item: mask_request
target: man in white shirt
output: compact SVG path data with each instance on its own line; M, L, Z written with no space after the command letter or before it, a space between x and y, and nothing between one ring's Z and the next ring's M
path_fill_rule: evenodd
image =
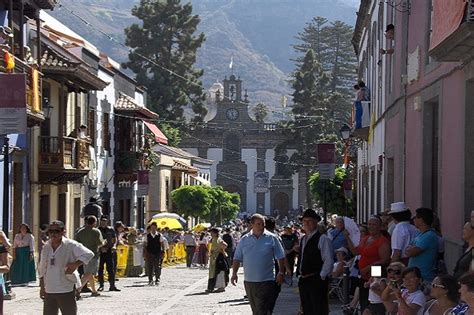
M318 224L322 219L313 209L306 209L303 215L303 229L307 234L301 239L299 257L297 267L297 272L299 276L299 289L303 314L310 314L327 315L329 312L328 297L328 289L329 283L328 279L331 274L333 266L333 251L331 241L326 235L318 232Z
M391 262L399 261L403 263L407 266L408 264L408 256L406 252L407 248L411 242L415 237L418 231L416 227L410 223L411 217L411 212L404 202L397 202L391 204L391 209L389 213L393 218L396 224L391 236L391 247L392 249Z
M83 264L87 264L94 256L94 253L81 244L64 236L65 230L64 222L58 221L54 221L49 225L48 232L50 238L43 248L39 267L40 287L40 297L44 300L43 313L48 315L55 314L60 310L62 314L69 314L73 315L77 314L77 307L74 289L78 279L77 268Z

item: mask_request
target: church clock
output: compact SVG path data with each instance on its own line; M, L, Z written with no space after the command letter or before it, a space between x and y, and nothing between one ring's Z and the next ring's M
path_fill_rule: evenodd
M238 119L239 115L239 111L235 108L231 108L226 111L226 116L228 120L234 121Z

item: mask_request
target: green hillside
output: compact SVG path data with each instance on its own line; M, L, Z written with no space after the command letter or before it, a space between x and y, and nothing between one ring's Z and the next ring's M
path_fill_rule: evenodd
M281 96L291 93L287 81L289 72L293 70L293 63L290 59L295 57L291 44L295 43L294 37L312 17L319 15L333 20L338 19L353 24L356 17L354 4L347 4L347 1L319 0L192 0L195 12L201 16L200 30L206 34L207 39L198 55L198 67L202 67L205 71L203 78L205 85L209 87L217 79L221 80L229 73L228 64L233 54L235 73L240 76L248 90L251 103L263 102L278 110ZM110 34L122 42L124 41L123 29L136 21L130 14L131 9L139 0L62 0L64 6L85 18L95 27ZM127 50L83 23L64 9L58 8L52 14L62 22L87 39L117 61L121 62L127 59Z

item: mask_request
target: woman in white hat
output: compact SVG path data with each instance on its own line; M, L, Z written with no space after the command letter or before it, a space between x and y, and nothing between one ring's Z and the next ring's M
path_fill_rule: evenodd
M345 247L340 247L335 251L337 260L334 264L333 270L332 273L332 278L338 278L342 276L343 276L344 268L345 267L347 263L347 259L349 252Z

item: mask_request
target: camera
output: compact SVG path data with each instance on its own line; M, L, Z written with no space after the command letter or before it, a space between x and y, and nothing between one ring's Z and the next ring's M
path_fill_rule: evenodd
M390 280L390 285L395 288L398 288L398 281L394 280Z

